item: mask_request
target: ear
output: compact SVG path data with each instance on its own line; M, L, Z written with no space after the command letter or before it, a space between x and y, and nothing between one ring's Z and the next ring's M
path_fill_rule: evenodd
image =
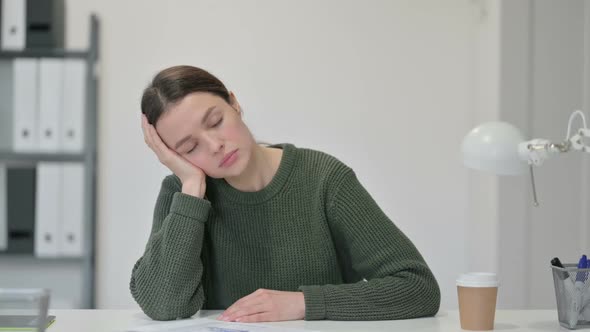
M232 91L229 92L230 102L230 106L236 110L239 114L241 117L243 113L243 112L241 107L235 95Z

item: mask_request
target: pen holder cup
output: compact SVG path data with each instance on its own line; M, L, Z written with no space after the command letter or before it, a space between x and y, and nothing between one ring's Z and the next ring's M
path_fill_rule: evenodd
M574 329L590 326L590 268L580 269L574 264L564 264L564 268L552 266L554 285L556 297L558 316L558 320L561 326L570 329Z

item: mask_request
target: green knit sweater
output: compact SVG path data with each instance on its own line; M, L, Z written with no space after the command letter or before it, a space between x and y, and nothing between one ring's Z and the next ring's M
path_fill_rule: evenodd
M286 291L302 291L305 299L305 320L362 320L402 319L436 315L440 304L440 291L434 276L414 245L387 217L357 179L352 169L330 155L315 150L298 148L291 144L275 145L284 151L277 173L266 187L256 192L242 192L232 187L223 179L207 178L205 200L181 193L181 183L175 175L165 177L156 203L151 233L143 255L133 267L130 285L131 293L144 312L153 319L162 320L190 317L200 309L225 309L237 300L261 288Z

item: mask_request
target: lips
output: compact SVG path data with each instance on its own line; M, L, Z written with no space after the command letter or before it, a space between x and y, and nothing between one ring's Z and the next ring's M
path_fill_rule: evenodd
M219 165L219 166L223 166L225 162L233 156L237 151L237 149L225 155L220 164Z

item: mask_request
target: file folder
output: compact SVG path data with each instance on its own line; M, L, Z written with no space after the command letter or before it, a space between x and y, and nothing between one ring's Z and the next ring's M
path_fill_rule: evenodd
M35 201L36 205L35 213L35 255L38 257L58 257L58 243L59 221L61 218L61 194L62 190L61 185L61 171L59 163L39 163L37 166L37 176L36 180L37 186Z
M0 163L0 251L6 251L8 244L8 235L7 212L7 203L6 205L7 197L7 190L6 171L6 167Z
M26 49L37 48L64 48L65 14L65 0L27 0L26 28Z
M84 165L81 163L64 163L62 166L62 194L63 194L61 207L62 215L59 239L58 245L61 256L75 257L80 257L84 255L85 242L83 230L84 228L84 187Z
M26 43L26 17L27 13L25 0L2 0L1 3L2 8L1 11L2 16L1 21L1 27L0 50L15 51L24 50Z
M0 60L0 137L0 151L13 151L13 133L14 129L13 110L13 61L9 59L4 60Z
M24 332L34 332L39 331L38 328L37 322L38 317L30 315L0 315L0 331L15 332L13 331ZM55 315L49 315L44 321L44 326L46 330L55 322Z
M16 58L13 63L13 116L13 147L15 152L30 152L38 149L38 128L37 124L38 102L38 90L39 64L38 60L31 58Z
M57 152L60 148L60 125L62 113L63 87L63 60L55 58L41 58L39 66L40 73L39 82L39 150L45 152Z
M84 126L85 128L86 94L86 64L84 59L65 59L64 66L63 107L63 117L61 135L62 151L76 153L82 152L84 143L85 133Z
M20 167L7 167L6 171L7 193L7 214L8 236L8 253L15 253L32 255L34 253L35 231L35 204L36 182L36 168L26 168Z
M0 318L0 331L31 331L44 332L49 325L55 320L55 316L49 316L48 311L50 299L50 290L46 288L0 288Z

